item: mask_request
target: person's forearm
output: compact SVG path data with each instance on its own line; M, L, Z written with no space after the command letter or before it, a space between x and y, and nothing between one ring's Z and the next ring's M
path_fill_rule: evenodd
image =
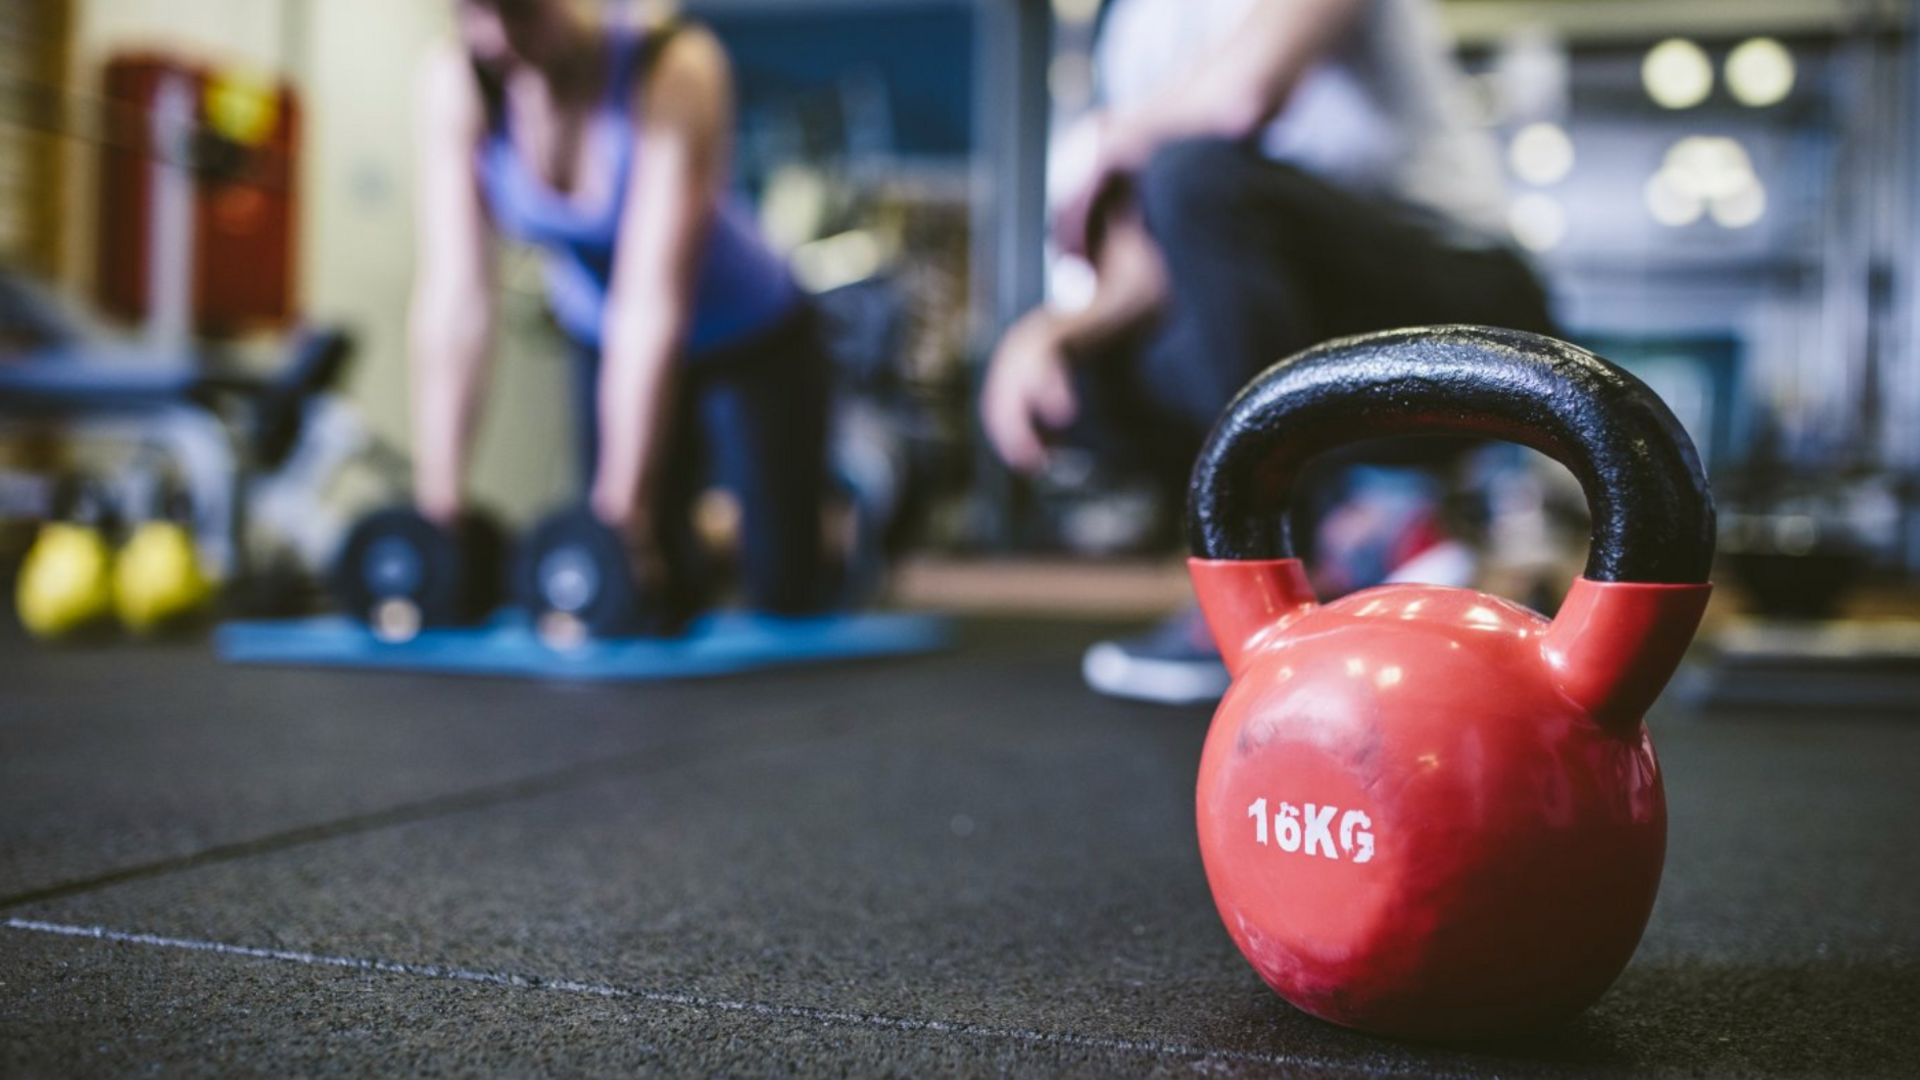
M642 524L650 521L666 428L672 421L672 403L685 320L673 314L683 305L662 303L648 306L650 317L611 316L604 330L598 400L600 443L592 499L595 510L608 521Z
M1062 350L1069 356L1078 359L1107 354L1154 323L1163 312L1169 290L1161 252L1131 202L1110 206L1101 223L1102 241L1097 266L1097 285L1091 302L1085 308L1062 314L1057 322Z
M1132 166L1142 164L1155 147L1180 138L1207 136L1238 139L1250 137L1281 111L1304 74L1332 50L1366 0L1265 0L1250 6L1248 13L1223 43L1161 93L1114 117L1112 154Z
M413 448L416 503L431 517L444 520L456 514L462 506L465 461L472 436L474 413L487 367L485 360L491 333L490 318L484 304L468 305L445 291L428 291L416 300L409 328Z
M593 509L604 522L623 527L629 541L644 544L655 527L653 507L670 425L675 421L679 357L690 329L707 235L723 182L731 93L725 55L713 35L694 27L681 32L657 59L642 108L648 148L628 177L627 214L621 226L603 333L599 395L600 447L592 494Z

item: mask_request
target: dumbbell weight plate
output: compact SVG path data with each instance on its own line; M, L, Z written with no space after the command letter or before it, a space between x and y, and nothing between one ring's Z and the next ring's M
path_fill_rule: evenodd
M342 609L362 620L383 640L405 641L427 628L468 624L485 617L501 600L505 539L499 527L482 514L467 514L451 529L442 529L410 508L381 510L361 520L348 535L332 573L333 590Z
M540 636L555 647L573 647L588 638L658 635L673 628L662 605L634 579L623 538L584 507L554 513L537 524L525 543L517 565L515 593L529 613Z

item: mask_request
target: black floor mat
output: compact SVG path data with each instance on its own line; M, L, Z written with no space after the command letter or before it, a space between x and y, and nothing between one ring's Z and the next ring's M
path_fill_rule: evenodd
M1192 839L1193 776L1208 711L1131 706L1090 696L1077 681L1078 651L1108 627L972 622L954 654L692 684L572 686L221 668L199 648L0 651L0 1075L643 1073L662 1075L1562 1075L1709 1076L1910 1075L1920 1039L1919 727L1865 718L1655 716L1673 817L1666 880L1642 949L1614 990L1576 1023L1523 1044L1468 1050L1409 1046L1342 1031L1297 1014L1259 983L1217 923Z

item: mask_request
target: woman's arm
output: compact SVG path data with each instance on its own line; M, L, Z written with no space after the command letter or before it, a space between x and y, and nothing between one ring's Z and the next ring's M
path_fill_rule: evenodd
M650 536L648 519L670 407L677 359L689 327L703 246L728 167L732 102L731 73L723 49L710 33L693 26L679 31L665 48L644 88L638 119L646 141L631 173L603 329L599 398L601 442L591 501L596 514L634 539Z
M416 87L416 142L418 149L418 249L409 324L416 504L427 517L445 524L461 511L464 464L471 441L475 407L484 386L493 315L493 275L490 228L475 174L474 155L486 130L484 108L466 58L456 47L444 46L427 56Z

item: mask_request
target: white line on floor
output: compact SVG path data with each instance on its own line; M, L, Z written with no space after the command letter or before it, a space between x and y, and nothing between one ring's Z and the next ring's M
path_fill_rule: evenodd
M611 985L430 964L338 956L116 930L99 926L81 926L9 917L4 924L8 929L120 943L269 960L308 965L639 1001L710 1011L906 1032L957 1035L1118 1052L1245 1061L1282 1065L1335 1067L1342 1063L1299 1056L1210 1048L1166 1042L1057 1033L970 1023L850 1012L814 1007L728 999L689 993L637 989ZM1380 1072L1379 1065L1371 1062L1369 1071Z

